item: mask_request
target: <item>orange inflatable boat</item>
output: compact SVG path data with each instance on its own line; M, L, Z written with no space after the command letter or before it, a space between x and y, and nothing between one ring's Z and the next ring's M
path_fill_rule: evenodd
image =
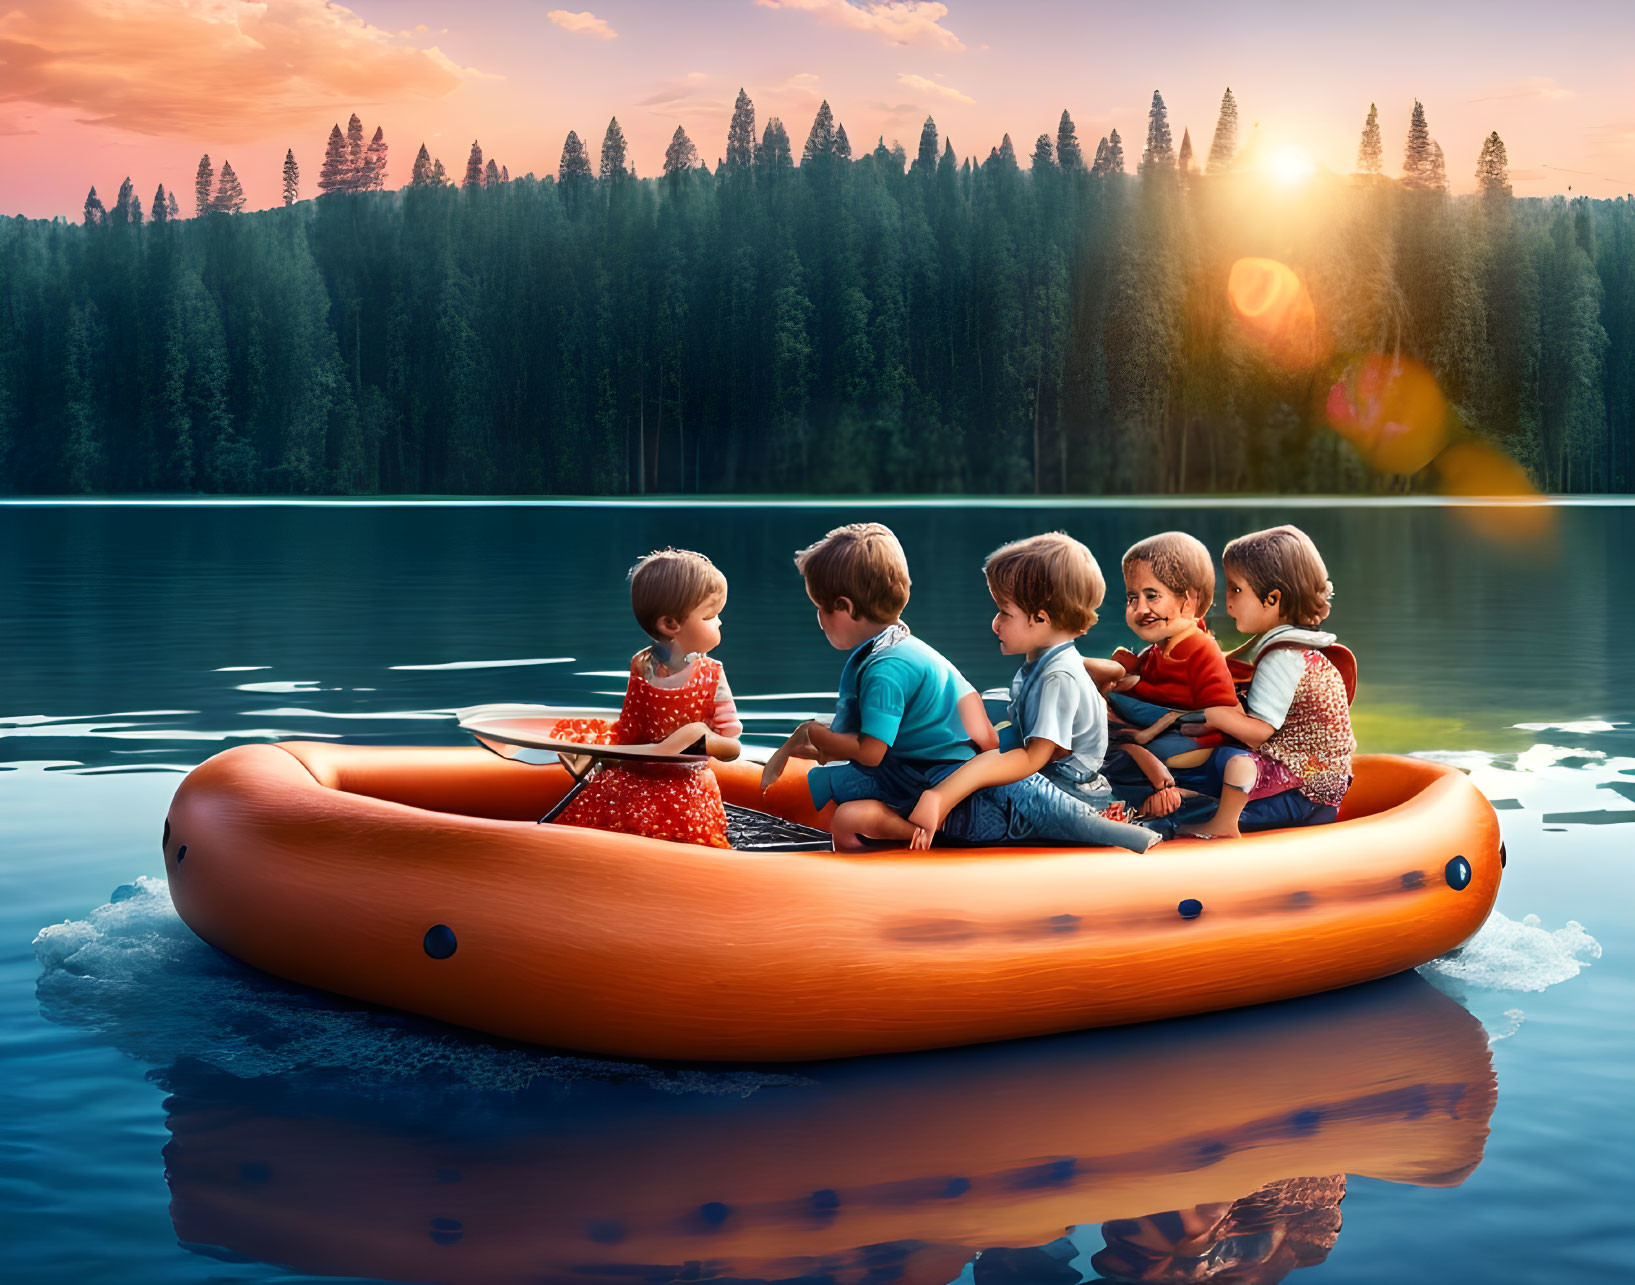
M297 742L235 747L201 764L182 782L165 825L164 852L172 897L182 919L205 941L258 968L299 983L519 1040L634 1058L740 1061L808 1060L948 1046L1169 1017L1316 993L1406 970L1460 945L1486 920L1497 893L1503 856L1495 811L1457 769L1416 759L1362 756L1338 823L1216 842L1172 840L1149 853L1021 847L865 854L724 851L536 822L571 783L565 769L512 762L478 748L385 748ZM758 764L713 764L726 801L819 826L798 766L762 796Z

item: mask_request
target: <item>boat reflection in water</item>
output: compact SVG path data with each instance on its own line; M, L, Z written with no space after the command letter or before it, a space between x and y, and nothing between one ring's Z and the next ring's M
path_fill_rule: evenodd
M1092 1266L1113 1279L1271 1281L1326 1254L1337 1233L1346 1173L1433 1187L1458 1184L1479 1164L1497 1091L1485 1032L1476 1018L1413 973L1330 995L1182 1021L939 1053L823 1064L747 1092L667 1092L650 1082L578 1079L479 1104L450 1095L386 1102L344 1088L312 1092L171 1066L166 1161L176 1235L197 1253L260 1260L306 1273L450 1282L827 1278L831 1281L939 1285L957 1278L975 1253L978 1278L1078 1279L1060 1251L1063 1229L1100 1221L1106 1242ZM734 1081L710 1071L693 1083L730 1089Z

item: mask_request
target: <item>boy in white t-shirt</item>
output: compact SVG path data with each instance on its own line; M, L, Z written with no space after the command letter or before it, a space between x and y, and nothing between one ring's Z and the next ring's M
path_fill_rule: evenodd
M1021 841L1118 847L1144 852L1157 838L1151 831L1115 818L1122 809L1100 772L1108 741L1106 704L1089 677L1073 642L1095 623L1106 585L1091 551L1064 533L1055 532L1008 544L990 555L983 567L997 610L992 626L1003 654L1027 656L1011 685L1010 727L1002 736L1000 749L979 754L923 794L907 820L918 829L911 846L928 847L935 831L962 843L982 845Z

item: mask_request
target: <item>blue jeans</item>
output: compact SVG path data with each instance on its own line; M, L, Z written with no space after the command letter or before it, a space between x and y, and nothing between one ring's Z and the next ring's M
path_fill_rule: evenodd
M1119 847L1143 853L1156 839L1154 831L1102 817L1091 805L1036 774L1017 782L980 790L956 806L947 816L940 836L958 845L985 846L1012 843L1056 844L1092 847Z
M1105 697L1110 710L1126 723L1137 729L1143 729L1169 714L1177 713L1176 709L1152 703L1125 693L1112 692ZM1154 738L1144 747L1161 761L1201 748L1197 740L1176 730L1173 723L1170 729ZM1109 754L1120 748L1115 744Z
M878 800L904 817L916 806L922 793L944 779L962 764L956 761L925 761L900 758L888 752L878 765L870 766L853 762L841 762L813 767L808 773L807 782L815 807L821 809L831 801L841 803L862 799Z

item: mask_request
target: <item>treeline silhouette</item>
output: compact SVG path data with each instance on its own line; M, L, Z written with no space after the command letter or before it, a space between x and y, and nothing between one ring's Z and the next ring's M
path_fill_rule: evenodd
M659 178L636 179L614 120L596 173L577 135L569 135L559 179L511 178L474 150L460 188L422 150L408 188L383 192L384 140L331 132L326 196L232 217L201 171L197 218L89 208L85 224L0 219L0 488L15 492L475 493L1352 491L1432 484L1372 474L1323 420L1327 390L1367 353L1416 358L1434 374L1462 433L1500 445L1546 490L1617 491L1635 484L1635 202L1512 198L1497 134L1484 143L1476 197L1448 197L1444 159L1416 103L1401 182L1381 177L1376 113L1365 124L1356 174L1278 188L1238 134L1229 90L1205 168L1194 167L1190 135L1176 149L1157 93L1137 175L1128 174L1116 131L1086 161L1067 113L1021 164L1008 136L980 163L959 159L928 118L915 158L881 144L858 157L825 102L797 161L781 121L757 134L751 103L741 93L723 159L712 174L679 128ZM1309 291L1319 340L1295 363L1239 324L1225 289L1232 264L1251 255L1286 263ZM300 181L288 157L286 201Z

